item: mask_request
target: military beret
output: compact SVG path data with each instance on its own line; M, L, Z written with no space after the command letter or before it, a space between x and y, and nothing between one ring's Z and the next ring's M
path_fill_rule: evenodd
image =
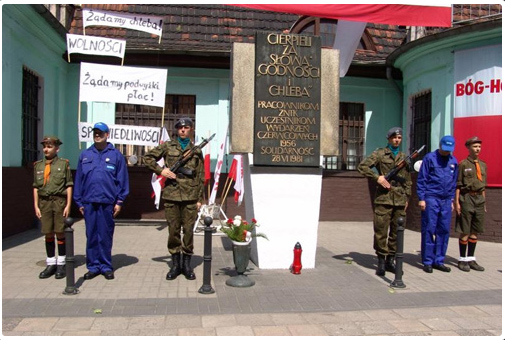
M476 136L470 138L465 142L465 146L467 146L471 145L475 143L482 143L482 140Z
M387 137L388 139L393 136L396 135L402 135L402 128L400 127L392 127L387 133Z
M59 138L55 136L44 136L42 142L41 140L41 144L49 143L58 146L62 144L63 144Z
M183 117L185 118L181 118L176 122L175 127L177 129L183 126L188 126L193 127L193 121L188 117Z

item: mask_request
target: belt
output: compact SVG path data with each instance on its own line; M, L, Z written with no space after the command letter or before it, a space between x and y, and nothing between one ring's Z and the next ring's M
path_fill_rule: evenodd
M462 193L463 195L468 194L471 196L483 195L483 191L473 191L469 190L467 191L463 191Z
M50 195L48 196L39 196L39 199L43 200L47 200L62 199L66 199L66 196L58 195Z

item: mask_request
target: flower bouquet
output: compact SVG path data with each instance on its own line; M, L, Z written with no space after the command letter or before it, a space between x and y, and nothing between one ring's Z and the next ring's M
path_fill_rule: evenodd
M236 242L249 243L253 237L262 237L268 240L267 236L262 233L256 233L255 228L260 226L254 218L253 218L249 224L246 220L243 220L241 216L237 215L232 220L231 218L227 220L226 224L222 226L220 230L224 233L229 237L231 241Z

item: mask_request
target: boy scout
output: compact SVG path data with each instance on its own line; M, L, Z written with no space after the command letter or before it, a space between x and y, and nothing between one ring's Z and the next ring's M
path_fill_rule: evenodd
M58 157L57 154L62 143L57 137L51 136L45 136L42 141L44 157L45 158L34 163L34 176L33 189L35 214L41 221L41 232L45 234L46 262L47 267L39 274L39 278L43 279L48 278L55 274L55 279L63 279L66 275L65 266L66 252L65 248L64 219L69 215L71 207L72 191L73 182L68 160ZM55 257L55 234L57 239L58 257Z
M469 157L459 163L455 202L455 207L457 215L456 232L460 233L459 243L460 257L458 263L458 268L463 271L468 272L472 269L478 271L484 271L484 267L477 264L474 254L477 242L477 234L484 232L484 218L486 210L485 199L485 190L487 175L487 166L485 162L479 159L482 141L477 137L472 137L466 141L465 145L469 151Z
M378 264L375 275L384 276L386 271L394 273L396 269L394 261L397 248L397 222L399 217L405 218L412 185L411 176L407 167L402 168L399 172L397 176L388 182L385 177L399 162L406 158L405 154L399 150L402 139L402 129L399 127L393 127L387 132L387 136L388 143L386 147L377 149L360 163L357 170L363 175L374 180L377 183L374 201L374 248L378 257ZM372 170L374 167L377 171Z
M172 267L166 277L167 280L173 280L182 273L189 280L195 280L195 274L190 264L194 246L193 241L193 228L198 212L203 201L204 185L204 177L203 156L200 150L183 166L188 169L191 174L175 174L169 169L186 150L190 150L194 145L190 140L190 136L193 129L193 121L189 118L181 118L175 125L178 135L177 139L165 143L153 149L144 156L144 161L147 167L157 174L167 178L167 183L162 193L162 197L165 201L165 215L169 231L168 244L168 250L172 257ZM166 168L161 168L156 162L164 157ZM181 241L181 228L184 236ZM182 266L180 264L182 252Z

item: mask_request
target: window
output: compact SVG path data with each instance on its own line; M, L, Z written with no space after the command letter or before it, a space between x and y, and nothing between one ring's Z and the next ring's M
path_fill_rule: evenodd
M426 147L419 156L420 160L431 148L430 144L431 128L431 109L432 103L431 96L431 92L424 92L413 97L411 109L412 111L412 122L410 144L410 153L424 145L426 145Z
M165 102L165 113L163 117L163 108L151 106L127 104L116 104L116 116L115 123L119 125L129 125L159 127L163 126L161 121L172 139L176 138L175 124L177 120L183 117L190 117L195 123L196 97L191 95L166 95ZM133 145L123 145L121 144L116 146L128 160L133 154L137 157L138 165L142 165L142 156L153 147Z
M39 98L40 82L39 77L27 68L23 68L22 97L22 166L30 165L38 159L38 140L39 142L38 130L40 118L39 117Z
M339 134L339 155L331 157L325 157L323 165L325 169L334 170L355 170L363 158L364 136L364 104L360 103L340 103Z

